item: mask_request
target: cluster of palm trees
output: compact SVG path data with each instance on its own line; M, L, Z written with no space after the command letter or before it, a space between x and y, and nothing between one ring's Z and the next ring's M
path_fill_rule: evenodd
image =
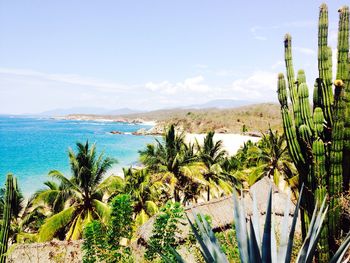
M207 134L202 145L197 141L193 143L186 143L184 133L176 131L175 125L171 125L166 131L162 139L156 139L155 144L149 144L144 150L140 151L141 168L123 168L124 177L111 175L106 178L106 173L117 161L97 154L95 145L77 143L77 151L69 150L69 158L72 176L68 177L55 170L48 173L51 180L44 183L44 188L38 191L29 199L25 206L22 194L18 191L13 218L11 234L12 242L35 241L47 241L54 238L63 239L77 239L81 238L84 226L95 219L105 223L109 220L110 214L109 201L118 194L125 193L130 195L133 203L135 226L141 225L157 212L159 208L169 200L173 200L186 205L209 200L214 197L230 194L234 188L240 188L246 184L250 185L264 176L268 176L278 184L281 179L286 179L291 183L296 174L288 156L284 138L271 130L256 144L249 142L244 145L235 156L229 156L223 148L222 141L214 141L214 131ZM0 211L2 196L0 191Z

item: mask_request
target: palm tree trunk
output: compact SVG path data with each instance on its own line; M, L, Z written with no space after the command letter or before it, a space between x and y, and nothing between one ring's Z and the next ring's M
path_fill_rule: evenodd
M180 202L179 193L178 195L178 191L175 187L174 192L174 196L175 202Z
M210 187L208 184L207 189L207 201L210 201Z

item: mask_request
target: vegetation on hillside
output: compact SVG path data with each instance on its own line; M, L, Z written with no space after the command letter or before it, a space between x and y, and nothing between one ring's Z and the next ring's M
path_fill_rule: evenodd
M175 124L184 131L192 133L205 133L212 131L223 133L238 133L247 132L258 133L267 131L270 127L274 130L282 130L280 113L278 104L270 103L261 103L234 108L224 109L208 108L210 109L178 109L160 110L143 113L131 114L118 116L108 115L80 115L82 114L69 115L68 118L73 118L100 119L123 120L132 122L136 120L155 121L158 123L157 127L161 129L167 127L171 124Z

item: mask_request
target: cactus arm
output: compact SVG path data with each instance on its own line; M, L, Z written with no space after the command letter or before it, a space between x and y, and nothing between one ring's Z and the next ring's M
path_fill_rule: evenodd
M305 163L299 143L297 139L297 134L288 110L287 96L287 92L285 79L283 74L281 72L278 76L278 89L277 91L279 100L281 107L282 119L284 131L286 138L289 151L294 162L297 166L301 166Z
M320 107L316 107L314 110L314 120L315 130L317 137L323 139L324 137L324 130L325 120L323 112L321 108Z
M328 47L328 9L326 4L322 4L320 7L319 17L318 36L318 64L319 76L320 80L325 86L326 90L324 95L325 99L323 102L323 107L326 119L329 126L332 126L332 116L330 108L334 101L333 97L332 86L332 55L331 48Z
M1 228L0 237L0 263L5 263L6 261L7 255L6 255L8 247L8 241L9 237L10 225L12 209L12 205L14 197L14 190L15 184L14 182L15 178L11 175L13 174L8 174L10 175L7 175L6 185L5 200L3 216L3 220Z
M300 110L300 106L298 98L298 92L297 85L295 79L293 64L292 59L292 46L291 37L288 33L287 35L286 33L284 41L285 53L285 63L287 71L288 89L289 89L291 104L292 102L292 107L294 118L295 125L297 129L302 123L301 115Z
M330 232L336 234L335 238L338 232L337 230L339 226L340 212L340 204L339 200L342 189L342 172L343 148L344 126L344 103L343 99L344 93L344 89L342 81L335 81L335 99L333 123L332 136L332 140L330 154L330 168L329 189L330 203L329 224L329 228Z
M350 167L350 72L349 49L349 8L345 6L339 10L339 21L338 44L337 73L337 79L342 80L344 84L345 92L344 100L345 106L344 133L343 165L343 185L344 191L349 191Z
M314 159L313 173L313 177L315 180L316 187L315 194L315 199L320 209L320 207L327 193L326 182L326 173L327 175L326 166L326 159L324 142L320 139L314 141L312 147ZM319 246L319 251L318 258L320 262L329 262L329 256L328 233L328 226L324 225L321 233L318 246ZM322 111L319 107L318 109Z
M309 95L307 84L304 82L299 85L298 90L299 102L301 114L302 123L308 126L308 127L312 132L314 129L314 125L312 117L310 110Z

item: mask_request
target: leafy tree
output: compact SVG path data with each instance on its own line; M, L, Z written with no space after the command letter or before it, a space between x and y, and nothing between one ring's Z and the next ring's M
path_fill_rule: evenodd
M288 153L287 146L284 136L280 136L277 131L273 132L270 128L267 134L263 134L262 140L258 142L257 147L256 145L257 150L248 158L248 162L255 163L256 167L255 167L250 175L249 174L248 180L251 184L258 180L264 176L267 176L272 179L277 186L281 185L280 183L285 179L293 187L293 178L296 174L294 165L293 164Z
M169 201L160 211L156 218L153 226L152 235L149 240L147 249L144 257L148 260L152 260L156 258L158 254L161 254L175 262L175 258L171 249L175 249L177 246L176 235L179 231L178 226L180 222L184 219L184 210L178 202L174 203Z
M214 139L215 132L211 131L207 133L205 139L204 137L204 142L202 146L197 142L198 152L199 150L199 156L203 163L205 164L207 172L203 174L205 179L208 182L207 187L207 201L209 201L211 196L210 191L211 188L215 187L223 190L224 192L229 193L233 190L229 183L225 181L225 175L223 172L221 165L223 163L226 153L223 149L223 141L219 140L215 142Z
M49 175L59 181L59 192L55 194L54 203L59 203L56 198L63 198L64 202L63 210L46 219L39 232L39 241L46 241L51 239L56 236L68 239L79 239L82 234L83 227L95 219L101 220L102 223L106 223L109 218L110 212L108 205L102 202L105 185L102 181L103 177L111 166L115 163L115 160L108 158L104 158L103 153L97 156L95 145L90 146L88 141L84 144L77 142L77 152L69 151L69 157L72 175L69 179L60 172L55 170L50 172ZM47 201L51 198L50 194L47 194L45 199L45 195L40 195Z
M131 197L125 194L121 194L113 198L111 205L111 219L105 227L100 221L95 220L88 224L84 229L84 238L83 249L84 253L83 260L84 263L101 262L132 262L131 250L128 243L130 242L132 236L133 226L133 220L132 216L133 212ZM126 244L122 244L122 240L126 240Z
M93 263L98 262L103 259L104 259L106 251L107 251L105 239L106 231L103 225L100 221L94 220L87 224L84 228L83 237L84 241L82 246L83 254L83 263Z
M147 145L146 149L140 152L140 160L154 172L165 176L160 180L171 182L170 187L173 188L173 197L175 201L185 203L195 199L189 190L191 188L195 185L197 186L201 185L203 186L207 184L203 175L206 169L205 165L199 161L194 151L194 145L188 145L184 142L185 137L184 133L176 133L174 125L171 125L164 135L163 137L163 141L156 140L156 144L151 144Z
M162 182L156 181L151 180L151 176L147 169L135 169L129 168L127 169L123 169L124 175L125 184L125 188L124 192L130 195L133 201L134 215L135 222L137 226L144 224L151 216L158 212L158 198L161 194L163 186Z

